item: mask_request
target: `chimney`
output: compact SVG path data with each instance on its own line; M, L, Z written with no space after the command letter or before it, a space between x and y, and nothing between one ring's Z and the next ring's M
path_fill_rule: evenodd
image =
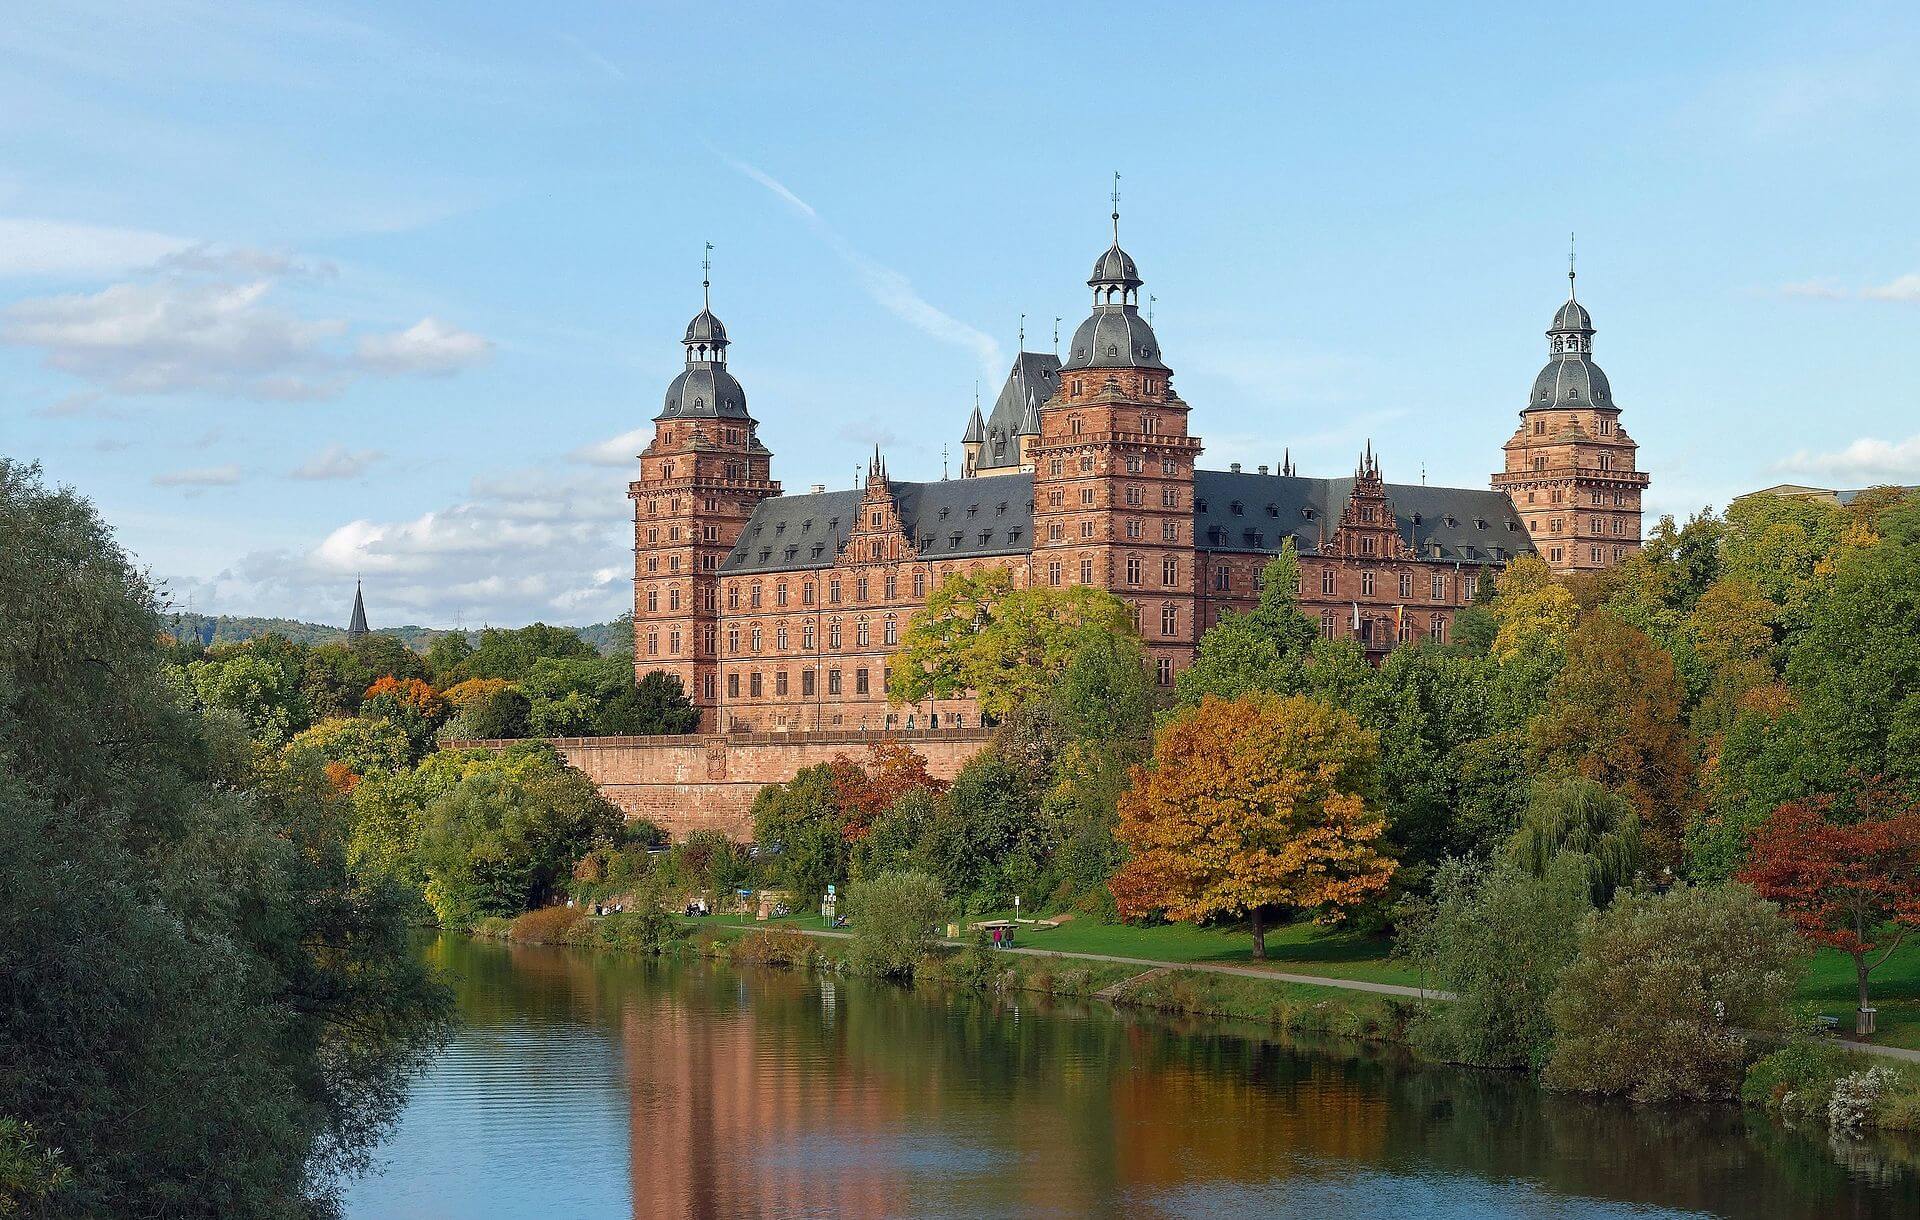
M1230 472L1237 474L1241 473L1241 463L1237 462L1230 463Z
M1269 467L1265 464L1258 465L1258 473L1263 476L1267 475L1269 472Z
M825 484L821 483L815 483L810 485L809 494L823 494L826 490Z

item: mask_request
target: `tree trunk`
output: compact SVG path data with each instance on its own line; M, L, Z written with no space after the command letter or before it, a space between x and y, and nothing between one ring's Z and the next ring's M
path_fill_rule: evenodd
M1864 1010L1869 1007L1869 978L1870 968L1867 963L1865 952L1855 952L1853 956L1857 976L1858 998L1856 1018L1856 1035L1863 1035L1871 1033Z
M1252 937L1252 959L1262 961L1266 959L1265 927L1262 908L1254 907L1249 911Z

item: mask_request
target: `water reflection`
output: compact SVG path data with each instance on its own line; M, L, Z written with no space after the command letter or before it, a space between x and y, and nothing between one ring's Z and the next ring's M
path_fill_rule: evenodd
M1648 1111L1544 1096L1504 1076L1416 1067L1391 1048L1274 1043L1234 1025L1135 1018L1103 1007L914 993L858 981L446 940L430 950L457 976L468 1028L418 1089L381 1178L356 1185L347 1198L350 1217L615 1215L687 1217L1427 1215L1480 1216L1703 1214L1774 1217L1920 1215L1912 1147L1887 1140L1844 1145L1776 1129L1729 1108Z

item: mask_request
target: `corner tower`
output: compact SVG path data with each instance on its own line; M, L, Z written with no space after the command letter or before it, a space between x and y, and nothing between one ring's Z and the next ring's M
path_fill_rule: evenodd
M1594 329L1589 311L1576 300L1574 267L1569 259L1569 297L1555 315L1549 330L1549 360L1536 378L1517 431L1504 447L1506 468L1492 477L1491 486L1509 493L1540 555L1558 573L1601 571L1623 559L1641 544L1641 499L1650 477L1636 468L1637 445L1624 430L1608 379L1591 357Z
M1077 329L1059 373L1059 388L1038 410L1030 450L1034 474L1034 530L1031 581L1051 586L1087 584L1114 592L1131 606L1155 677L1164 684L1190 662L1196 640L1193 517L1193 470L1201 442L1188 434L1188 405L1175 393L1154 332L1138 308L1140 277L1135 260L1118 244L1117 175L1112 246L1097 259L1088 283L1093 295L1092 313Z
M674 674L702 715L702 729L714 728L718 698L718 568L740 535L757 502L781 491L770 475L771 453L760 440L741 386L727 368L727 330L710 308L710 285L703 276L703 308L685 328L686 365L668 387L652 441L639 456L640 477L630 483L628 495L635 502L634 643L636 678L656 669Z

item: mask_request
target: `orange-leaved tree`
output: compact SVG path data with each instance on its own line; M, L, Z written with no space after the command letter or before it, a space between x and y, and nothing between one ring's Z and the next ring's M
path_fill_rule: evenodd
M1866 815L1857 820L1835 821L1830 797L1783 804L1751 834L1751 854L1737 877L1764 897L1775 902L1808 939L1850 955L1855 967L1859 1009L1869 1008L1869 974L1890 957L1909 931L1920 927L1920 805L1872 783L1859 803ZM1867 1032L1864 1013L1860 1020L1860 1032Z
M1217 915L1245 916L1251 924L1254 958L1265 959L1265 928L1285 910L1305 911L1326 922L1385 892L1395 864L1380 848L1387 822L1373 802L1379 753L1378 737L1344 710L1304 697L1253 693L1231 701L1212 696L1173 717L1158 733L1151 765L1131 769L1131 789L1120 798L1116 837L1129 849L1130 857L1109 883L1123 915L1162 911L1175 920L1198 921Z
M875 820L888 811L903 795L921 788L937 794L949 786L928 771L926 758L899 742L884 742L871 745L864 766L841 753L829 765L835 802L841 813L843 837L850 842L865 836Z

